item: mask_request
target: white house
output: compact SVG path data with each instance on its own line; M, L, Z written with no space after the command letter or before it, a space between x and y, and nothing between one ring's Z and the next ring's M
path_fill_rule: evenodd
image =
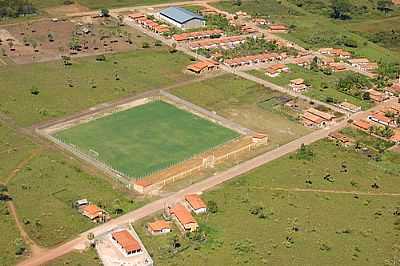
M185 195L185 200L192 211L197 214L206 213L207 211L207 207L203 200L196 194Z

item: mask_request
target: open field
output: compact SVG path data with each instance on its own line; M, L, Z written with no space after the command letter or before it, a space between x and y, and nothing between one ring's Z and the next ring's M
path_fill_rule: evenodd
M60 266L69 265L76 266L80 265L85 266L95 266L102 265L100 260L95 249L88 249L82 252L74 252L66 255L58 259L47 264L45 265L48 266Z
M310 130L304 127L296 121L297 116L290 111L279 105L274 106L267 103L274 102L274 97L279 97L283 94L269 90L258 84L230 75L225 75L213 79L178 88L172 90L172 93L207 109L234 121L246 127L258 132L265 133L269 136L271 146L274 146L286 143L300 136L307 134Z
M17 259L16 252L17 243L19 242L23 243L19 235L18 230L16 226L12 216L10 215L5 203L0 202L0 230L1 234L0 241L0 265L14 265Z
M170 54L166 48L151 48L125 53L106 55L107 61L97 63L94 57L89 57L73 60L72 66L65 67L60 61L30 65L19 65L0 68L0 81L2 85L0 92L5 96L0 98L0 110L16 120L18 124L26 126L41 121L48 120L52 118L61 117L104 102L153 89L157 89L183 81L193 79L193 76L184 74L183 70L190 61L188 57L181 53Z
M98 153L97 159L110 165L115 169L134 178L146 176L180 162L239 136L239 134L221 126L175 107L162 101L156 101L92 121L57 133L56 137L68 144L72 144L88 154L92 150Z
M94 226L88 219L79 214L77 210L72 207L72 203L78 199L86 198L104 208L113 216L127 212L143 204L140 200L131 200L122 192L115 188L102 177L89 175L82 170L76 163L64 158L62 155L47 150L45 155L41 155L35 158L25 167L20 171L8 185L9 191L13 197L13 201L16 207L19 218L23 221L25 229L32 239L42 246L51 246L62 242Z
M11 130L0 124L0 182L6 182L7 178L11 171L15 169L19 162L29 156L30 152L35 149L35 145L25 138L20 136L15 132Z
M387 152L382 161L377 162L352 150L337 147L333 142L323 140L311 146L314 156L310 161L299 158L294 154L272 162L203 195L204 200L217 202L218 213L196 217L205 235L206 240L184 239L176 232L166 236L150 237L143 229L144 222L139 222L135 226L149 252L153 254L156 263L167 265L290 265L393 265L399 256L398 241L399 220L398 211L400 198L395 196L379 196L332 193L289 191L298 188L335 191L389 192L398 193L400 172L397 166L400 161L400 156ZM178 241L182 246L175 250L171 245L174 234L178 234ZM376 181L380 186L379 190L371 188L371 184ZM333 182L323 179L327 174L331 174ZM313 184L306 184L304 180L310 180ZM347 171L343 171L344 165Z
M336 89L336 85L340 78L342 78L348 75L352 75L351 72L332 73L331 75L327 75L320 71L315 71L304 68L293 64L289 64L290 72L288 73L281 73L280 76L272 78L265 74L265 70L253 70L248 73L282 86L287 87L291 80L299 78L303 79L311 84L311 88L306 92L304 94L311 97L321 101L326 102L328 98L334 99L340 102L347 101L356 105L360 106L364 109L368 109L372 106L371 102L362 100L353 96L345 94L337 90Z
M279 1L274 0L264 1L256 1L252 0L243 2L241 6L233 5L231 1L224 1L213 4L218 8L224 9L229 12L235 12L241 10L250 14L268 18L275 23L284 23L292 27L292 30L287 34L281 36L295 42L303 47L315 49L325 47L343 47L350 51L354 52L355 56L365 57L377 61L384 60L388 62L398 62L400 59L400 54L373 43L368 40L359 34L351 32L351 27L345 27L347 21L336 21L327 17L326 14L310 13L307 7L302 8L286 1ZM351 47L347 44L349 39L354 40L358 47ZM330 2L323 1L319 1L321 5L327 7ZM382 20L382 15L377 18ZM367 15L366 19L371 19ZM307 1L312 3L313 1Z

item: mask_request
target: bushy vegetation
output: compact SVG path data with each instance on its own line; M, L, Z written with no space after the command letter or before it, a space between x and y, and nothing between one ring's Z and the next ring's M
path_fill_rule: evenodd
M0 17L16 17L24 15L33 14L36 12L36 8L33 5L29 0L2 0L4 1L0 1Z
M338 90L346 94L359 98L363 100L370 100L369 93L365 90L372 86L372 84L366 77L359 74L356 74L352 73L343 78L340 78L337 84L337 90Z

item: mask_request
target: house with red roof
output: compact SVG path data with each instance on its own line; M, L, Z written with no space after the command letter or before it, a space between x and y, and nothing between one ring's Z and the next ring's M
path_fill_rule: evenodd
M372 127L372 124L370 122L363 120L355 120L353 123L354 126L360 129L367 131Z
M191 210L196 214L206 213L207 211L207 206L204 202L200 197L199 195L195 194L190 194L185 196L185 200L190 209Z
M394 118L388 117L381 111L376 111L367 116L369 120L380 124L385 126L394 127L398 127Z
M172 208L170 208L169 212L175 219L180 228L185 232L192 232L196 231L199 227L199 226L197 222L188 210L181 204L177 204Z
M118 231L112 232L111 236L112 240L122 253L126 256L132 256L143 253L143 250L140 244L132 235L128 230L122 230Z
M90 204L86 204L79 207L79 212L83 215L90 219L92 221L96 223L101 222L106 222L109 217L105 211L97 206L97 205L89 203Z
M171 232L171 226L169 222L162 220L156 220L158 221L151 222L147 224L147 228L149 232L153 235L157 235L164 234Z

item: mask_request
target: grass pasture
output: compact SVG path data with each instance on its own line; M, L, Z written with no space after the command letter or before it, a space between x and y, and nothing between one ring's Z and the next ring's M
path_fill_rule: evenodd
M91 149L99 153L97 158L133 178L146 176L154 172L168 167L230 140L240 135L228 129L161 101L156 101L83 124L55 134L66 143L71 143L89 154Z
M10 215L5 203L0 202L0 230L1 234L0 241L0 265L15 265L17 258L16 253L15 255L17 241L22 241L21 239L13 218L11 214Z
M0 182L6 182L9 174L16 168L19 163L29 156L31 152L35 149L35 145L25 138L20 136L14 131L1 124L0 125Z
M304 94L311 97L321 101L326 102L328 97L332 98L340 102L347 101L363 108L363 109L367 109L372 106L372 102L365 101L350 95L348 95L337 90L336 89L336 85L340 78L344 77L347 75L351 75L351 72L332 73L331 75L326 75L320 71L318 72L307 69L293 64L288 65L290 72L288 73L281 73L280 76L272 78L266 75L264 70L251 70L249 73L254 75L260 78L267 80L283 87L287 87L291 80L299 78L303 78L307 82L311 83L311 88L306 92Z
M100 177L87 174L79 167L77 163L65 158L63 155L51 151L47 151L36 157L16 175L8 185L9 192L12 196L19 217L22 221L26 231L34 241L36 241L39 245L47 247L59 244L96 225L80 214L77 210L72 207L73 202L78 199L85 198L101 206L106 210L114 217L138 207L143 203L139 200L132 200L117 188L113 188L109 182Z
M20 125L26 126L42 121L71 114L104 102L117 99L132 94L136 94L153 89L157 89L191 79L192 76L184 74L183 70L190 62L190 58L181 53L170 54L164 46L163 48L140 49L132 52L107 55L105 62L97 62L94 57L75 59L72 66L65 67L60 61L28 65L15 65L0 68L0 81L2 85L0 91L4 97L0 97L0 111L10 116ZM115 79L118 73L119 80ZM37 94L32 94L33 90Z
M271 147L286 143L300 136L307 134L311 130L304 127L296 121L297 117L289 111L279 104L264 104L274 102L274 98L283 96L281 93L275 92L255 83L230 75L225 75L220 77L173 89L172 93L211 111L214 111L223 116L244 126L259 132L265 133L269 136Z
M217 213L197 217L205 237L206 241L177 237L182 247L175 251L171 244L175 233L158 237L149 236L143 229L144 221L137 223L136 227L149 252L153 254L155 261L164 265L393 265L397 263L400 255L398 238L400 218L397 211L400 206L400 197L392 196L376 196L364 195L289 191L294 188L334 190L339 191L387 192L399 193L400 170L395 168L400 161L400 156L386 151L383 161L377 162L352 150L336 146L332 141L322 140L310 146L315 155L310 161L298 158L293 154L274 161L206 193L202 196L205 201L213 201L217 203L218 209ZM323 178L328 174L334 177L332 183ZM371 188L372 182L378 182L380 189ZM304 180L311 180L313 184L307 184ZM342 171L345 164L348 172Z
M102 265L100 258L99 258L95 249L90 248L82 252L73 252L63 256L57 259L46 264L45 266L63 266L67 265L78 266L80 265L85 266L98 266Z

